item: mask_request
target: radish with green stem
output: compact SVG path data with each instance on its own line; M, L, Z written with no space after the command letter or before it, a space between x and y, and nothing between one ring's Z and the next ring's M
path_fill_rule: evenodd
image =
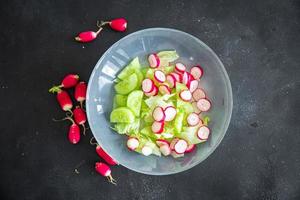
M63 111L67 111L71 113L72 115L72 111L71 110L73 106L73 104L69 95L66 91L63 90L58 87L54 88L56 89L52 88L50 92L55 93L57 93L56 97L58 102L60 106Z
M100 174L105 177L107 177L108 181L113 184L116 185L116 181L111 175L111 170L109 166L104 163L100 162L96 162L95 165L95 170Z

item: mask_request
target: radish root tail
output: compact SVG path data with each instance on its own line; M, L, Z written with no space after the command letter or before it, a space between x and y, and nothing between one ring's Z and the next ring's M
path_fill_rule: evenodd
M90 140L90 144L93 145L98 145L98 144L93 136Z
M110 175L108 176L107 177L108 181L113 184L116 185L117 185L117 183L115 179Z
M74 121L71 117L67 116L67 117L60 119L58 119L52 118L53 121L58 122L62 121L69 120L74 124L76 123Z

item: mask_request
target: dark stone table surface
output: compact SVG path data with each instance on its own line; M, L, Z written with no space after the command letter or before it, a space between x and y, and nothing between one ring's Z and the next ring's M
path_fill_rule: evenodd
M184 1L180 0L140 1L126 0L112 1L106 0L74 1L1 0L0 5L0 135L0 199L86 199L137 199L173 199L232 200L236 199L291 200L300 199L300 58L300 2L295 0L276 1L272 0L200 0ZM120 166L113 167L113 175L119 181L117 186L107 183L105 179L94 172L94 163L99 160L88 140L91 133L77 145L70 145L66 137L68 127L67 123L55 123L50 119L63 117L53 95L48 94L48 88L59 81L66 73L73 72L80 74L82 79L87 80L98 59L112 44L128 34L148 27L166 27L175 28L193 34L211 47L224 63L232 83L234 102L233 115L227 134L219 147L205 162L185 172L169 176L150 176L136 173ZM95 28L96 20L116 18L124 17L129 21L127 33L119 33L106 29L97 40L89 44L81 44L74 42L73 37L80 31ZM75 168L79 170L79 175L74 172Z

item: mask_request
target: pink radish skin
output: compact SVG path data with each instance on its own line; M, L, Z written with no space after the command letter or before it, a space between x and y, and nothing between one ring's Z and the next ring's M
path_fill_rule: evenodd
M196 80L199 80L203 75L203 71L202 67L198 66L193 66L195 67L192 67L190 71L193 76Z
M159 67L160 63L160 60L158 56L156 55L158 54L150 54L148 58L148 61L151 68L155 68Z
M165 145L160 146L160 148L159 148L161 153L165 156L167 156L171 154L171 147L170 149L169 145L165 144Z
M164 121L166 116L165 117L165 113L163 109L164 108L157 106L159 107L156 107L153 111L152 115L154 120L158 122L160 122Z
M189 79L189 74L186 72L183 73L182 82L183 84L187 84Z
M193 99L196 101L200 101L198 100L202 99L206 97L206 95L203 89L197 88L193 93Z
M149 93L153 91L155 84L154 86L154 82L150 79L144 79L142 82L142 89L145 93Z
M154 72L154 76L155 80L159 82L160 83L162 83L166 81L166 77L164 73L164 72L161 71L161 70L157 70Z
M152 92L148 93L144 93L147 97L156 96L158 94L158 90L157 86L154 85L154 88Z
M188 90L184 90L180 92L179 95L182 100L188 102L192 99L192 95L190 91Z
M95 165L95 170L100 174L105 177L107 177L109 182L113 184L116 184L116 182L111 175L111 171L110 167L106 164L101 162L96 162Z
M198 115L199 114L194 113L190 113L187 118L187 123L188 121L189 126L195 126L199 124L200 119Z
M171 90L168 85L164 84L162 85L160 85L159 88L159 92L164 95L165 94L171 94Z
M174 72L170 73L172 75L172 77L173 75L176 80L176 82L180 82L180 75L177 73Z
M163 132L164 128L164 122L160 122L154 121L151 127L153 132L157 134L159 134Z
M181 154L185 152L188 146L188 144L185 140L181 139L179 139L174 146L174 149L176 153Z
M192 80L189 84L188 89L189 87L190 92L192 93L197 89L199 82L196 80Z
M173 120L176 116L177 112L175 108L176 107L171 106L167 106L164 111L166 116L165 118L165 122L166 121L168 122Z
M127 141L127 147L130 151L134 151L137 147L138 149L139 144L139 140L137 138L133 137L129 137Z
M80 129L78 125L74 122L73 123L70 127L69 129L68 138L70 142L70 143L75 144L77 144L80 140Z
M170 146L171 150L174 150L174 147L177 142L179 139L180 138L175 138L171 141Z
M102 158L107 162L105 163L109 163L107 164L114 166L112 165L116 165L118 164L117 161L114 160L111 156L106 153L100 145L97 145L96 148L96 153Z
M197 106L197 102L192 102L193 109L196 114L200 114L201 113L201 109L200 111L199 108Z
M166 140L162 139L157 139L156 142L156 144L160 147L164 145L168 145L169 147L170 143Z
M196 149L196 145L195 144L192 144L188 145L188 146L185 152L185 153L189 153L195 150Z
M185 72L186 68L186 66L184 64L180 63L176 63L175 66L175 70L180 73L181 73Z
M201 140L207 140L210 134L210 130L206 125L205 127L204 125L200 127L197 132L197 137Z
M172 74L168 74L166 77L166 81L168 84L170 88L172 88L176 87L176 79Z
M199 109L200 110L204 112L208 111L209 109L210 111L211 106L211 102L207 99L201 99L197 101L197 106Z

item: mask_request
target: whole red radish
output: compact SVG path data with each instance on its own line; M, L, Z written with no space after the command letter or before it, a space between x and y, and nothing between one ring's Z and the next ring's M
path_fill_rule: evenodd
M50 92L54 93L58 91L58 89L63 88L67 88L65 89L73 87L77 84L79 80L79 76L76 74L69 74L65 76L62 81L60 85L58 86L53 86L53 87L49 89L49 93Z
M127 21L123 18L116 18L118 19L114 19L110 21L101 22L100 26L98 25L100 27L105 26L103 25L109 24L109 25L112 29L116 31L123 32L126 30L127 26Z
M84 110L78 106L76 106L76 107L73 111L75 122L83 127L84 131L83 132L84 136L85 134L86 129L85 124L87 120L86 118L86 114Z
M69 95L67 92L57 87L55 88L51 88L49 91L53 93L57 93L56 97L59 104L62 110L71 112L72 114L71 108L72 110L73 104Z
M83 107L83 102L84 102L86 98L86 94L87 86L85 82L82 81L78 83L75 88L75 94L74 94L76 101L80 102L81 107Z
M109 166L104 163L100 162L96 162L95 165L95 170L100 174L105 177L107 177L108 181L111 183L116 185L116 182L111 175L111 170Z
M115 165L118 164L117 161L116 161L107 154L103 149L97 142L94 142L92 141L96 139L93 136L90 140L90 144L92 145L96 145L96 153L102 158L109 164L111 165Z
M86 42L90 42L96 39L98 35L102 30L104 28L100 27L99 27L98 31L94 32L95 31L87 31L79 33L78 36L75 37L75 40L79 42L86 43Z
M80 140L80 129L78 125L74 122L72 118L69 117L65 119L69 119L72 123L72 124L69 129L68 138L70 142L70 143L75 144L77 144Z

